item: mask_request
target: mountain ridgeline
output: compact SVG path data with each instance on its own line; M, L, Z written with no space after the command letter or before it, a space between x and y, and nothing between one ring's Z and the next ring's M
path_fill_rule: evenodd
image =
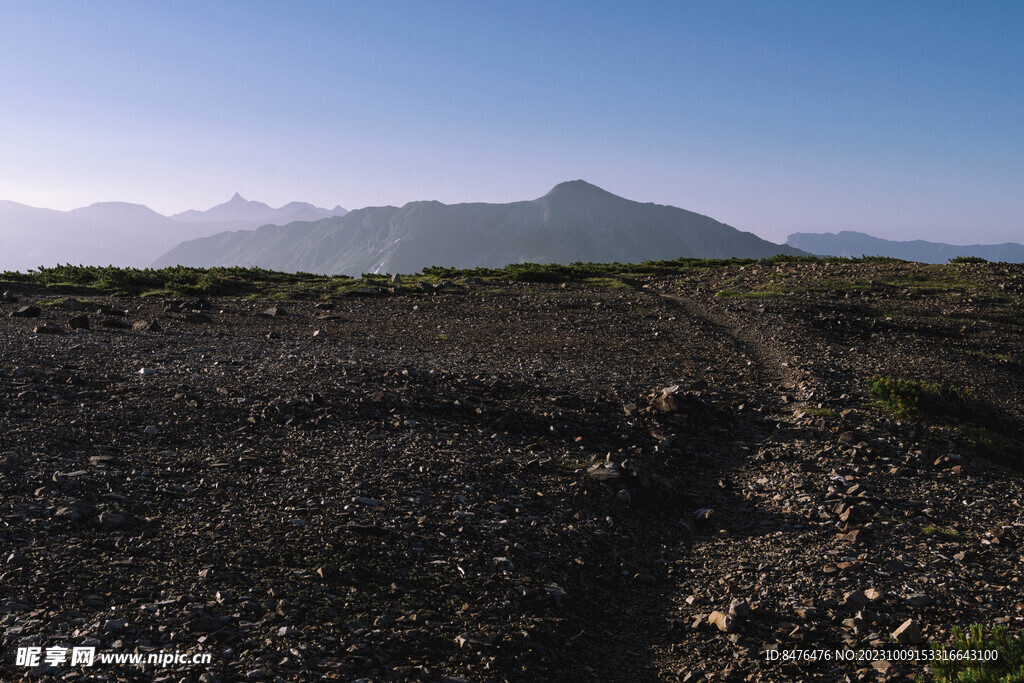
M236 193L231 200L205 211L191 210L170 216L173 220L186 223L219 224L223 230L250 228L266 224L282 225L299 221L314 221L329 217L343 215L348 212L339 206L329 210L303 202L292 202L275 209L262 202L246 200Z
M283 271L357 275L366 272L412 273L432 265L459 267L500 267L510 263L633 262L684 257L724 258L803 254L799 249L773 243L705 216L671 206L639 203L619 197L582 180L561 183L539 199L503 204L472 203L448 205L435 201L415 201L399 208L390 206L359 209L342 216L281 226L267 225L254 230L226 232L181 243L152 264L156 267L183 265L201 267L244 265Z
M275 209L261 202L246 200L236 193L231 200L205 211L188 211L168 218L143 205L121 202L104 202L67 211L38 208L0 199L0 271L24 271L41 266L55 266L59 264L105 265L144 267L182 241L213 235L227 230L250 229L269 223L281 224L298 220L316 220L346 213L344 208L325 209L301 202L293 202Z
M992 262L1024 262L1024 245L1013 243L986 245L955 245L921 240L905 241L891 241L852 231L842 231L838 233L794 233L788 237L786 244L819 256L853 257L870 256L882 256L924 263L945 263L955 257L979 257Z

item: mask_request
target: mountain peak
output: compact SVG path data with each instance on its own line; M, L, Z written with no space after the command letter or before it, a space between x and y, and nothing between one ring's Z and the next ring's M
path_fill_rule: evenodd
M578 195L594 195L615 196L605 190L581 179L580 179L560 183L553 187L545 196L549 197L557 195L569 194Z
M230 201L231 202L246 202L246 200L237 192L236 191Z

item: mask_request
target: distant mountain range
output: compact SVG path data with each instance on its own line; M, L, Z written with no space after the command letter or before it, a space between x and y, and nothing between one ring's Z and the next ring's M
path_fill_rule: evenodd
M320 208L308 203L300 202L292 202L276 209L261 202L245 200L237 192L231 200L205 211L189 210L170 217L177 221L191 223L218 223L225 226L232 225L223 229L244 229L249 227L268 224L281 225L301 221L313 221L334 216L344 216L348 211L339 206L331 210Z
M635 262L683 257L753 257L804 253L797 249L773 243L704 216L675 207L634 202L612 194L582 180L561 183L539 199L503 204L474 203L446 205L436 201L417 201L398 207L389 206L358 209L340 217L224 233L184 242L156 260L154 268L172 265L211 266L249 265L278 270L357 275L366 272L414 273L427 266L495 267L517 262Z
M40 266L51 266L63 263L91 265L110 265L144 267L180 242L231 230L254 228L267 223L285 223L297 220L315 220L347 213L340 207L330 210L296 202L274 209L260 202L247 201L237 194L229 201L206 211L189 211L168 218L142 205L116 202L100 203L69 211L60 211L32 207L10 201L0 200L0 270L26 270Z
M348 212L338 205L332 210L296 201L277 208L235 195L228 201L204 211L192 210L167 217L139 204L108 202L63 212L0 200L0 270L24 270L63 263L144 267L253 265L275 270L357 275L366 272L416 272L429 265L497 267L516 262L635 262L683 257L717 258L807 254L845 256L881 255L919 262L944 263L955 256L979 256L990 261L1024 262L1024 245L1014 243L960 246L924 241L889 241L858 232L792 234L782 246L709 218L677 207L630 201L581 180L561 183L539 199L502 204L473 203L446 205L436 201L418 201L401 206L370 207Z
M873 256L884 256L925 263L946 263L949 259L959 256L977 256L993 262L1024 262L1024 245L1013 243L990 245L954 245L920 240L908 241L892 241L878 238L859 232L844 231L837 233L794 233L787 238L786 244L816 255L850 257Z

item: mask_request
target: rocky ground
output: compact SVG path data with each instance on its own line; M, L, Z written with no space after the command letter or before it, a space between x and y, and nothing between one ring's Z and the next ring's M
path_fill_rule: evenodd
M955 624L1024 626L1021 578L1022 475L1004 467L1024 452L1024 267L986 264L932 266L818 263L694 269L692 275L639 279L608 286L486 282L313 302L120 298L69 289L11 285L0 306L0 679L452 681L463 680L882 680L928 675L924 662L773 661L767 653L819 649L907 651L948 639ZM970 386L984 410L937 418L893 415L871 404L866 379L875 374ZM16 649L93 646L100 652L209 652L211 665L18 667Z

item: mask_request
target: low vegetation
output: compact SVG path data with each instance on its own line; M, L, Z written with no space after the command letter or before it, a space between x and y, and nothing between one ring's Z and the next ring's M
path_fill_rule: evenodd
M966 449L996 464L1018 470L1024 469L1024 459L1021 455L1017 439L1022 428L1020 421L996 406L980 398L968 387L930 383L921 380L889 377L876 374L868 379L867 388L875 406L898 417L909 417L938 425Z
M997 626L987 634L980 624L973 624L965 630L954 626L952 642L948 645L933 643L932 649L938 657L931 665L935 680L940 682L979 683L1008 683L1024 680L1024 632L1014 635L1003 626ZM993 653L998 654L996 658L990 657Z
M230 296L261 295L271 297L282 291L295 291L351 281L348 276L323 276L306 273L284 273L253 267L218 267L206 269L181 266L153 269L86 266L68 265L41 268L25 273L8 271L0 274L0 280L50 286L70 286L98 290L106 293L132 295L163 294L174 296Z
M924 382L920 380L889 377L875 374L868 381L868 392L878 406L898 416L948 415L957 414L966 408L975 413L979 408L979 402L969 387L963 387Z
M960 537L959 531L951 527L944 527L932 524L922 525L920 531L923 535L931 537L937 537L950 540Z
M248 296L310 298L320 293L342 293L345 288L370 284L380 285L390 280L390 274L365 273L358 279L343 275L323 275L308 273L287 273L255 267L223 267L201 268L178 266L154 269L89 266L66 264L23 272L7 271L0 273L0 281L28 283L47 286L72 286L101 290L108 293L130 295L164 294L175 296ZM759 265L814 263L874 263L899 261L880 257L866 257L859 259L781 255L760 259L741 258L719 259L684 258L645 262L637 264L601 263L544 264L530 263L510 264L501 268L454 268L435 266L424 268L421 273L402 277L403 281L414 282L423 280L434 282L443 279L475 278L519 282L559 283L570 282L612 283L619 285L625 276L680 275L697 270Z

